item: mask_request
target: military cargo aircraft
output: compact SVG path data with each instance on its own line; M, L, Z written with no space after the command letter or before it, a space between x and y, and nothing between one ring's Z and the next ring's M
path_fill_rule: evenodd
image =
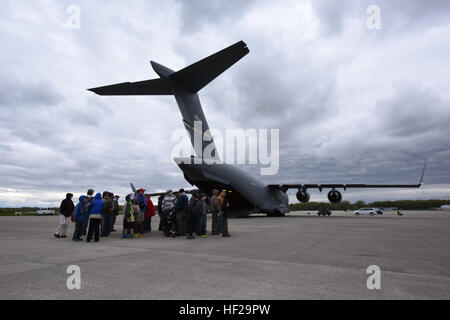
M203 141L200 152L195 148L194 141L195 121L201 121L202 133L210 132L200 101L198 94L200 90L243 57L249 53L247 46L242 40L232 45L179 71L174 71L158 63L151 61L152 67L160 78L136 82L128 82L87 89L99 95L173 95L177 103L182 116L182 120L196 152L197 157L174 159L183 173L186 180L201 191L210 195L213 189L222 189L229 190L229 200L232 205L232 211L235 216L245 216L251 213L258 212L265 213L269 216L283 216L289 212L287 189L297 189L296 197L301 202L309 202L310 196L307 189L331 189L328 193L328 198L331 203L340 203L343 195L336 189L367 188L419 188L423 183L424 167L418 184L281 184L266 184L233 164L214 163L210 164L204 161L203 150L214 141L209 137L209 142Z

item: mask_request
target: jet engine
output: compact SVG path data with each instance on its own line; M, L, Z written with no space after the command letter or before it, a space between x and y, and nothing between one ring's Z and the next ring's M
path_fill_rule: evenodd
M328 194L328 200L333 204L337 204L341 202L342 200L342 195L339 191L332 189Z
M297 199L301 202L304 203L308 202L310 199L310 195L304 190L299 190L296 194Z

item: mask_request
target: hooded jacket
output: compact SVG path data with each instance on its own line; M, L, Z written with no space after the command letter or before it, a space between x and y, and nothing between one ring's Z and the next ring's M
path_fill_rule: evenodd
M150 196L147 196L146 198L146 202L145 217L147 220L151 218L151 217L155 215L155 208L151 199Z
M125 205L124 214L124 220L125 218L127 222L134 222L135 220L132 203L131 204L131 200L127 202Z
M208 212L208 206L204 200L198 200L195 205L195 213L199 215L206 215Z
M79 201L75 208L73 218L76 222L83 222L87 221L88 218L87 205L84 201L86 198L87 197L83 195L79 197Z
M66 217L70 217L75 207L73 202L71 199L72 194L68 193L66 196L66 200L65 198L61 203L60 208L60 214L64 215Z
M114 204L113 200L109 197L107 197L103 202L103 212L102 210L103 215L105 215L112 216L114 212Z
M146 208L146 201L144 195L140 193L137 193L135 197L135 198L138 202L138 203L140 210L145 210Z
M93 199L91 209L89 213L89 218L96 219L101 219L101 217L103 209L104 204L101 198L101 193L97 193Z
M221 205L218 198L218 190L213 189L215 190L212 191L213 195L210 201L211 209L213 213L219 213L221 210Z
M187 193L183 193L185 192L181 193L176 202L176 211L187 211L187 207L188 207L189 200L186 194Z
M223 208L224 199L226 194L225 190L224 192L223 190L218 197L219 204L220 206L220 210L224 209Z

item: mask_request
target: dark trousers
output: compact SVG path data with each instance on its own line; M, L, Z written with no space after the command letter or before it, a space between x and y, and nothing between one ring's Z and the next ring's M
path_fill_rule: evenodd
M135 222L134 225L134 229L135 233L143 234L144 232L143 222Z
M124 214L123 221L123 234L126 234L127 226L127 222Z
M111 232L114 228L114 225L116 221L116 217L117 217L114 213L113 216L111 218L111 225L110 230Z
M90 219L88 225L88 230L87 239L86 239L88 242L91 241L93 235L95 241L99 241L99 238L101 219Z
M196 215L192 214L187 214L185 219L186 223L186 234L192 236L194 232L195 230L196 232Z
M177 225L176 214L174 213L172 213L167 215L167 222L165 231L165 235L167 236L171 235L175 235L177 231Z
M168 229L168 216L169 212L163 212L161 215L162 230L165 232L166 232L170 231Z
M104 215L104 222L102 228L102 236L108 236L110 234L111 230L110 231L111 225L111 216L109 215Z
M86 235L87 233L87 231L88 221L84 221L86 222L82 222L81 235Z
M150 231L151 233L151 217L148 218L150 219L145 219L144 222L144 231L147 231L145 232Z
M205 214L196 214L194 220L195 218L195 230L196 234L200 236L202 235L206 235L206 231L207 215Z
M77 239L81 237L82 229L84 222L82 222L76 221L75 226L74 234L73 235L73 239Z
M202 214L195 214L194 217L194 228L195 232L197 235L201 235L202 218Z
M212 212L212 234L217 234L218 222L219 219L218 214L220 213L216 212Z
M159 226L158 229L159 231L163 231L164 230L163 227L163 217L162 219L163 214L164 213L160 212L158 214L160 218Z
M223 235L229 235L228 228L228 217L224 215L223 217L222 228Z
M177 234L180 235L185 235L186 233L186 212L184 211L178 211L176 215Z

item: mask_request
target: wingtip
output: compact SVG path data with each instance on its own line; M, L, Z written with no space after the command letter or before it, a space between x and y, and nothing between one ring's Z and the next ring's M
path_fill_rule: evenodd
M96 88L89 88L85 90L90 91L96 94L99 94L96 92Z
M426 162L425 160L424 164L420 179L420 182L419 183L421 187L423 184L424 175L426 167Z

